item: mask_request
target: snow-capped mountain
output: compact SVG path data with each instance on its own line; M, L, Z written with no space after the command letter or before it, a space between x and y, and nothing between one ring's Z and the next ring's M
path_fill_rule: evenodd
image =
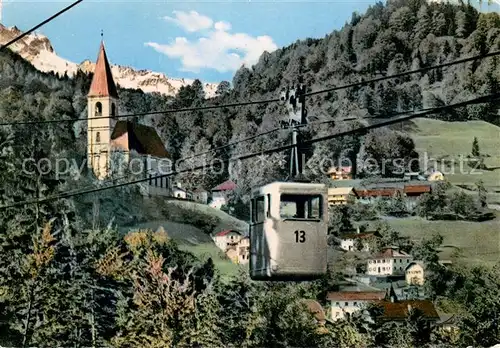
M52 71L61 75L66 74L71 77L79 70L86 72L93 72L96 64L88 59L79 64L72 62L58 56L54 50L50 41L46 36L36 33L28 35L14 44L10 46L10 49L17 53L32 64L35 68L43 72L48 72ZM125 88L129 88L140 89L146 93L157 92L167 95L175 95L181 87L192 84L194 80L186 79L169 78L165 74L155 72L148 70L136 70L129 67L111 64L114 79L117 84ZM16 27L12 27L8 28L0 24L0 44L4 44L23 33ZM218 84L210 83L204 83L204 89L207 97L213 97Z

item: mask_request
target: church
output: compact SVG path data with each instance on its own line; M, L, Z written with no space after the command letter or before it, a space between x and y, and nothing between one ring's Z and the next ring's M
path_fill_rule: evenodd
M154 178L154 176L170 172L172 168L170 156L155 129L151 127L126 120L119 120L118 113L118 102L119 98L117 88L112 75L111 67L108 61L103 41L101 41L93 77L87 99L88 116L87 129L87 164L98 180L111 179L126 176L128 173L133 174L135 178L152 178L140 186L144 195L172 196L173 192L172 181L170 177ZM126 167L125 173L117 174L118 169Z

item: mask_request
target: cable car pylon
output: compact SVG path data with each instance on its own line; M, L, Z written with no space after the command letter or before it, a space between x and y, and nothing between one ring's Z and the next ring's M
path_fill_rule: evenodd
M282 128L289 129L291 130L291 135L293 148L291 150L289 175L285 181L292 182L310 182L306 175L304 175L305 155L302 150L300 128L307 125L307 110L305 106L305 100L306 86L302 84L298 84L295 87L289 88L282 92L280 100L285 102L288 112L288 121L281 121Z

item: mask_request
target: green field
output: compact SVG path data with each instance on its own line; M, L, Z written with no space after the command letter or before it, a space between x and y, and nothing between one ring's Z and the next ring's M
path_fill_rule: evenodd
M483 121L451 122L422 118L417 118L404 126L414 140L421 159L422 169L428 169L433 167L444 173L447 180L454 184L474 185L478 180L482 180L489 191L493 193L491 200L500 201L493 191L500 191L500 127L491 124ZM483 171L470 169L466 163L466 157L471 153L473 138L477 137L481 154L486 155L485 164L491 170ZM424 164L427 157L427 165Z
M245 269L245 266L239 265L233 263L225 257L221 250L212 242L195 245L180 244L180 249L191 252L201 260L205 261L210 257L213 261L216 268L220 273L222 277L226 278L231 277L236 277L239 271Z
M413 241L418 241L424 238L428 238L437 233L443 236L443 250L440 256L444 259L451 259L457 247L461 254L459 258L470 264L481 264L485 263L491 265L500 260L500 221L498 218L492 221L480 222L448 221L429 221L419 218L406 218L404 219L387 219L386 221L397 231L401 233L401 235L410 237Z

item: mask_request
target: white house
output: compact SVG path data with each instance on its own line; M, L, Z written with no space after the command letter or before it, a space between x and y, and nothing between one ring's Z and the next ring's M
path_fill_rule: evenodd
M239 242L242 237L242 236L239 232L232 230L225 230L218 233L214 236L213 237L214 242L216 245L218 247L225 252L226 252L229 246Z
M360 233L359 228L356 233L344 234L339 237L340 242L340 246L343 250L350 251L358 251L356 248L359 240L362 244L362 251L370 252L370 245L369 241L373 238L378 238L381 236L376 232L366 232Z
M182 187L180 183L177 183L172 189L172 193L173 197L183 199L192 199L192 193Z
M367 275L377 276L398 275L404 275L406 267L410 264L413 260L412 256L404 252L397 249L397 248L390 247L375 255L367 261Z
M343 291L339 292L327 292L327 301L329 304L327 311L327 315L333 321L346 318L346 314L352 314L365 308L370 303L384 299L386 294L384 291Z
M215 187L211 190L212 194L212 199L209 205L214 208L219 209L224 205L227 204L228 196L236 189L236 185L233 181L229 180Z

